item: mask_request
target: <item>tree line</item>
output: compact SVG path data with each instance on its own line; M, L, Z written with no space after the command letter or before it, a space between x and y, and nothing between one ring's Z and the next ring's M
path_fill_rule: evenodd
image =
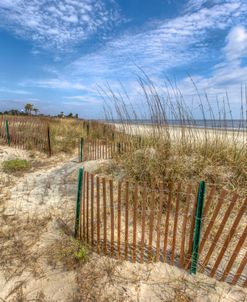
M4 115L2 114L9 115L32 115L32 113L37 116L44 116L44 114L40 114L39 112L40 112L38 108L34 107L34 105L30 103L27 103L24 107L24 109L23 110L13 109L7 110L3 112L0 111L0 115ZM56 115L53 116L61 118L67 117L72 118L78 118L78 114L73 115L73 113L69 113L68 115L65 115L64 112L60 112L60 114Z

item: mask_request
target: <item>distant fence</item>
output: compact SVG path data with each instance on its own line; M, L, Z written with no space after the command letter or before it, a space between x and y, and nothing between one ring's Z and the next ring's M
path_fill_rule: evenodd
M81 239L91 244L92 248L100 254L111 256L140 263L158 261L165 262L187 270L191 269L192 254L194 254L196 225L200 218L196 216L198 205L197 186L182 183L172 184L159 183L149 187L125 181L119 182L108 178L96 176L88 172L84 172L82 183L82 198L79 218L79 235ZM198 253L198 271L202 272L221 281L225 281L231 284L238 284L247 287L246 269L247 255L247 247L245 243L247 232L246 216L247 198L241 198L236 194L223 190L219 192L214 187L207 189L202 219L202 227L200 245L196 246Z
M106 159L110 159L114 157L114 155L121 154L134 150L139 146L140 147L141 146L134 141L113 141L98 139L94 139L96 140L87 140L83 141L83 151L82 160L84 161L91 160Z
M50 133L49 128L47 123L41 122L35 119L30 119L25 120L24 118L20 119L13 117L10 119L8 119L3 116L0 119L0 138L2 144L7 144L14 147L22 149L34 149L43 152L48 153L50 156L51 154Z

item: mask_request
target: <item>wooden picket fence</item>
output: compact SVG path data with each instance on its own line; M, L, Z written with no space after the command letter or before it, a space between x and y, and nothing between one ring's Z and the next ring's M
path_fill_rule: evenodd
M165 262L186 270L190 269L195 228L197 201L197 186L189 183L168 184L164 183L154 184L151 188L144 184L131 183L127 181L119 181L95 175L85 171L82 180L82 199L80 208L79 235L81 239L90 244L97 253L140 263L158 261ZM247 199L239 196L235 193L224 190L219 191L213 186L207 188L202 221L202 229L199 250L198 271L222 281L247 287L246 275L247 249L246 243L247 229L246 219Z
M2 144L8 144L11 146L21 149L34 149L38 151L47 153L51 156L50 134L49 131L48 123L40 122L36 119L32 119L30 118L25 120L24 118L12 117L8 119L3 116L0 119L0 139ZM8 132L6 126L7 122Z
M133 150L136 146L137 145L130 141L124 142L113 141L98 139L94 139L96 140L85 140L83 144L83 153L82 160L85 161L92 160L105 159L109 159L113 158L114 154L120 154Z

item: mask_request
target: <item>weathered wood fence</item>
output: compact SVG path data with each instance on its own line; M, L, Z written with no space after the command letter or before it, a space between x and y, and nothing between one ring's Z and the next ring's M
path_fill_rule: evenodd
M113 158L114 155L120 154L134 150L140 146L137 142L133 141L116 141L108 140L97 139L93 140L87 140L83 141L83 146L82 159L83 161L92 160L105 159L109 159Z
M97 176L88 172L84 172L82 183L82 197L80 209L79 234L80 238L90 244L94 250L101 254L141 263L155 261L166 262L189 271L191 266L192 252L195 228L197 201L197 185L180 183L172 184L159 183L149 187L125 181L118 182L108 178ZM223 190L219 191L214 187L208 187L205 200L205 206L203 211L201 239L198 249L199 250L198 271L222 281L247 287L246 271L247 253L246 239L247 231L246 214L247 198L240 197L236 193Z
M0 138L2 144L7 144L14 147L22 149L34 149L43 152L47 153L51 156L50 132L49 127L47 123L39 122L37 119L33 120L30 118L29 120L14 118L8 119L3 116L0 119Z

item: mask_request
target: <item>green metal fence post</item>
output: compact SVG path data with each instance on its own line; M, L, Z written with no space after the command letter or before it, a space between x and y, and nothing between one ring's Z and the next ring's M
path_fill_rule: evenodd
M80 224L80 213L81 201L82 191L83 173L83 168L81 168L79 169L78 182L77 201L76 206L76 214L75 227L75 231L74 235L76 239L77 238Z
M197 200L196 218L195 221L194 235L193 246L191 263L190 272L192 274L196 274L199 254L197 253L199 252L200 236L202 224L203 209L204 203L204 199L205 195L206 185L204 181L201 181L199 185Z
M83 148L84 140L82 137L80 140L80 162L84 161L83 160Z
M8 121L6 118L6 135L8 144L10 147L10 140L9 127Z

